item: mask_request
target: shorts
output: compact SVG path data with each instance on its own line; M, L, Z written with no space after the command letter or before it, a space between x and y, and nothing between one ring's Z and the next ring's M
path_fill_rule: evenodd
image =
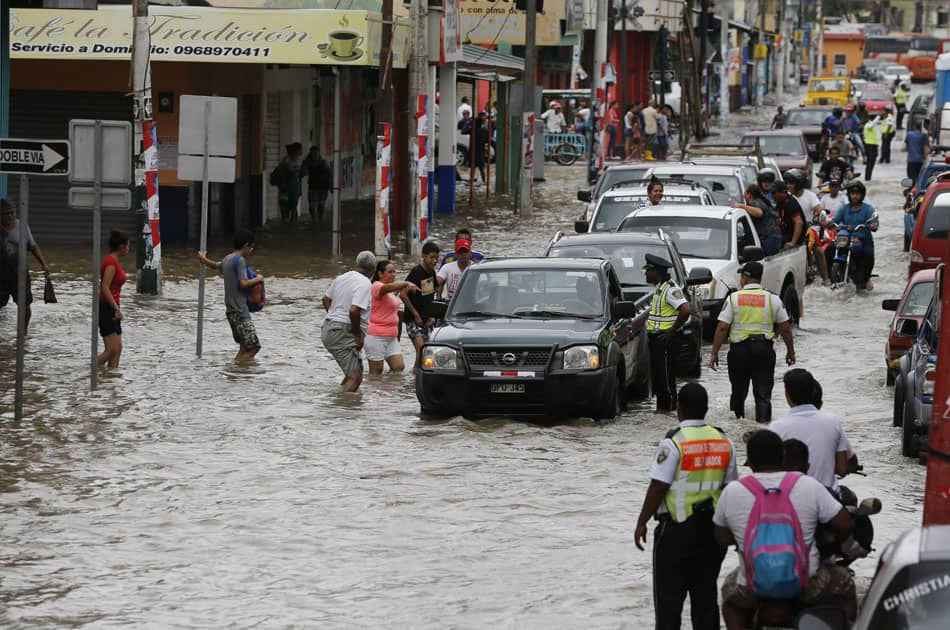
M817 572L810 577L808 587L796 598L801 602L806 604L829 603L855 597L855 585L852 577L848 569L844 567L821 564ZM722 601L738 608L747 609L758 608L758 599L746 586L737 584L738 572L741 568L736 568L725 577L721 589Z
M346 377L350 377L363 371L363 367L361 355L349 323L343 323L325 319L322 329L322 340L325 347L335 359Z
M17 289L18 285L16 276L0 281L0 308L6 305L12 298L13 303L17 303L18 295ZM29 280L26 286L26 305L32 304L33 300L32 292Z
M364 341L364 349L367 359L371 361L382 361L390 357L401 355L401 350L398 339L394 337L385 336L367 335Z
M233 339L237 343L245 350L259 349L261 346L254 326L250 316L237 312L227 312L226 316L231 328Z
M424 342L429 340L429 328L427 323L424 319L422 326L417 325L413 318L407 318L405 324L405 328L408 338L411 340L421 336Z
M113 334L122 335L121 320L114 320L115 313L111 305L104 301L100 301L98 309L98 326L100 335L104 338Z

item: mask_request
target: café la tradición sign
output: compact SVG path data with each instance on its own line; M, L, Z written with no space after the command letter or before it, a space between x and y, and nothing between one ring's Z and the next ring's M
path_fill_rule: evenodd
M367 11L345 11L322 9L288 11L152 6L149 14L151 59L155 61L192 61L239 63L267 63L375 66L379 64L381 24L374 13ZM11 9L10 50L13 59L130 60L134 25L130 6L103 5L96 11L73 10ZM405 67L408 28L397 24L393 45L393 62L396 67Z

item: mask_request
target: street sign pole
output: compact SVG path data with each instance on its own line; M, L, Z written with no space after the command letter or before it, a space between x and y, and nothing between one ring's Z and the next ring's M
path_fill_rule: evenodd
M202 186L200 240L200 251L207 252L207 232L209 199L209 139L211 116L211 101L207 99L204 103L204 122L202 166ZM203 330L203 318L205 295L206 270L204 263L199 263L199 272L198 305L196 353L198 358L202 358Z
M101 253L101 223L102 189L102 168L103 148L102 143L103 129L101 120L96 120L94 130L94 180L93 184L94 194L93 222L92 299L90 379L90 390L95 391L97 387L98 328L100 281L99 269Z
M22 406L24 375L26 327L27 323L26 316L27 311L26 294L29 278L27 267L27 261L29 186L28 175L20 174L20 193L19 224L17 305L17 332L16 355L15 396L15 407L14 414L16 422L21 420L23 413Z

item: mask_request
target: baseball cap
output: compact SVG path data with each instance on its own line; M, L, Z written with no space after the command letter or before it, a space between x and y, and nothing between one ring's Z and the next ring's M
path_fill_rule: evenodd
M761 279L763 274L763 265L759 262L751 261L744 264L740 271L743 276L754 279Z
M459 252L461 250L468 250L470 253L472 249L471 241L465 238L456 240L454 248L455 252Z
M7 198L0 198L0 214L11 213L16 213L16 205Z

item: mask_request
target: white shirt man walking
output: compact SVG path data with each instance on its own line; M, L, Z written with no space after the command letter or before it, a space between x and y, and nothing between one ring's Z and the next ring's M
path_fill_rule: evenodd
M323 305L327 313L322 329L322 341L327 350L332 354L344 373L342 387L344 392L355 392L360 386L363 375L363 369L361 353L368 327L371 302L371 279L376 269L376 257L371 251L363 251L356 257L356 268L337 277L331 284L322 299Z

